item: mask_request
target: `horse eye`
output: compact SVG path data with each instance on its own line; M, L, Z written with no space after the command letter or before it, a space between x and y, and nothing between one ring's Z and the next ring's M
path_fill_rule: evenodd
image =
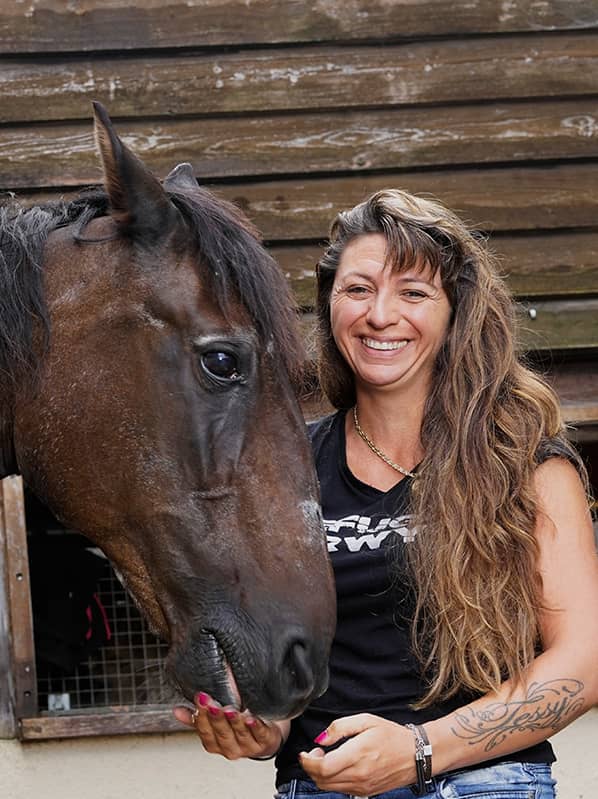
M231 353L220 351L209 351L201 354L201 362L203 367L209 375L221 380L234 381L241 379L237 357Z

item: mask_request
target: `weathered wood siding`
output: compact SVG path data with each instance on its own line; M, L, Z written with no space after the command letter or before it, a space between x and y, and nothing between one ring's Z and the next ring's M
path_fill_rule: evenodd
M67 192L100 179L90 124L90 101L97 98L107 106L123 138L162 176L178 161L190 160L200 180L241 205L261 229L292 283L303 308L313 304L313 265L334 214L381 187L396 186L437 196L488 235L521 305L522 346L538 351L562 350L553 360L556 380L571 420L598 423L598 0L472 0L466 3L441 0L170 0L27 0L0 4L0 187L32 200Z

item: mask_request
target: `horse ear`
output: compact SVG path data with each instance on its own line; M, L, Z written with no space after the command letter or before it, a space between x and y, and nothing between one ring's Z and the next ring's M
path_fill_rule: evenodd
M158 180L118 137L106 110L99 102L93 102L95 139L103 162L105 187L111 203L112 214L119 224L138 236L153 239L160 237L172 227L179 215Z
M165 178L163 184L164 188L171 190L181 190L183 191L196 190L198 186L191 163L181 163L175 167Z

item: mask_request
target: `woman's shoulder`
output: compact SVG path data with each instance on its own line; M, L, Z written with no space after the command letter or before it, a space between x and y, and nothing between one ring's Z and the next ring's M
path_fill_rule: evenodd
M565 438L560 436L554 437L544 437L536 450L535 457L536 464L539 466L552 459L561 459L567 461L574 466L576 470L583 479L585 476L585 467L582 459L575 447Z

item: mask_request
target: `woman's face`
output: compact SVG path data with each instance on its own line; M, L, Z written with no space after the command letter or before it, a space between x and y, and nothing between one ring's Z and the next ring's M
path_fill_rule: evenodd
M350 242L343 252L332 289L330 303L332 332L338 348L354 373L360 388L391 390L415 387L428 395L434 360L446 336L451 308L437 272L434 277L427 265L398 273L385 266L386 240L381 233L364 234Z

